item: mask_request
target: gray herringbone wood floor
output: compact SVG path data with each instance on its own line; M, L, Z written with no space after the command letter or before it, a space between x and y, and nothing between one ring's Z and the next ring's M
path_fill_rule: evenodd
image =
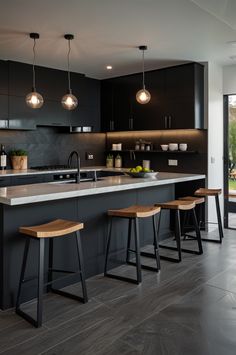
M184 254L182 263L178 264L162 261L162 270L158 275L148 271L143 271L143 284L139 286L105 278L101 275L87 280L90 301L86 304L82 304L72 300L55 295L49 294L45 296L44 311L44 326L40 329L36 329L10 311L0 312L0 353L13 355L60 354L126 354L190 355L235 355L236 350L236 231L226 230L223 245L204 243L204 256ZM120 272L130 273L130 267L120 267ZM70 288L79 292L79 285ZM29 304L26 308L33 309L33 304ZM186 241L189 245L194 243L191 241Z

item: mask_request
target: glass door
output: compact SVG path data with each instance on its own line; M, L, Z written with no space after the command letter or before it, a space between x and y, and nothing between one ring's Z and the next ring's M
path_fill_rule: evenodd
M225 228L229 228L236 229L236 94L234 95L225 95L224 98L224 203L224 224Z

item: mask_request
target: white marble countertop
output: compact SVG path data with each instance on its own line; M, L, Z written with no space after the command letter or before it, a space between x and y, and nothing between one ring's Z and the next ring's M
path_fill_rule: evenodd
M11 169L7 170L0 170L0 178L6 177L19 176L23 176L38 175L60 173L65 173L74 172L78 171L75 169L71 169L67 168L69 169L41 170L36 170L32 169L22 170L15 170ZM87 167L82 167L80 171L82 172L89 171L115 171L119 172L127 169L117 168L106 168L106 166L91 166Z
M116 176L103 178L102 180L95 182L83 182L79 184L73 183L72 184L50 183L35 184L19 186L13 186L0 188L0 203L15 206L13 205L18 205L49 201L93 195L135 189L151 187L176 183L181 182L197 180L206 178L204 174L193 174L171 173L160 172L156 178L148 178L146 179L134 178L127 176Z

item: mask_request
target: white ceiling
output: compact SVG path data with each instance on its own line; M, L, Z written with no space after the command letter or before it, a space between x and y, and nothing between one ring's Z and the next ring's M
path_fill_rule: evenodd
M67 44L63 37L64 33L73 33L76 37L72 43L71 70L96 78L102 78L136 72L141 70L141 54L136 47L143 44L149 45L146 55L146 69L153 69L187 61L215 61L224 65L235 64L229 56L236 56L236 47L227 42L236 41L236 0L228 0L49 0L20 0L1 1L0 16L0 58L32 63L32 41L28 36L28 32L39 32L41 37L37 43L37 63L41 65L61 69L66 69L66 58ZM114 69L108 72L104 67L110 63Z

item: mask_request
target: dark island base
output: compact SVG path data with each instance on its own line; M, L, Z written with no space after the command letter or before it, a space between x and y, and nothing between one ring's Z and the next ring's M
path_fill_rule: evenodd
M1 230L1 255L0 306L2 310L13 307L15 303L22 261L25 237L17 232L20 226L41 224L59 218L80 221L86 226L82 232L82 243L84 255L86 278L103 272L105 247L108 225L107 210L126 207L133 204L152 204L173 199L179 196L185 196L193 192L197 188L205 184L204 180L198 180L193 182L174 184L142 189L104 194L70 199L16 206L1 205L1 215L2 219ZM67 237L55 239L54 267L63 269L74 270L77 266L76 262L74 238ZM119 219L114 226L114 238L111 246L112 256L120 258L126 249L128 221ZM31 241L26 277L36 275L37 267L37 245L36 240ZM140 227L141 245L151 244L153 239L152 224L149 218L141 221ZM36 296L37 282L31 281L23 286L23 299L28 300ZM162 216L160 240L169 236L170 216L168 212L164 212ZM55 286L59 287L66 286L65 281L61 282ZM72 277L68 284L78 281Z

